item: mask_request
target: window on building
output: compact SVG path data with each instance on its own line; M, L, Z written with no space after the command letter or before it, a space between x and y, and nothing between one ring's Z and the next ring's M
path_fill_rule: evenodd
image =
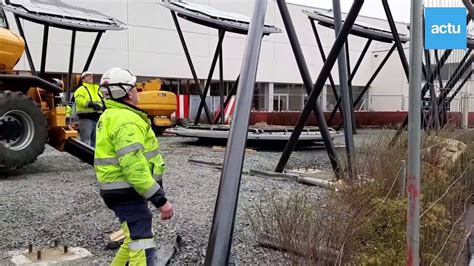
M327 95L326 106L326 110L330 112L333 110L336 105L337 101L335 97L332 89L331 86L327 86ZM354 110L358 111L359 110L367 110L368 108L366 101L367 99L368 101L367 95L367 91L359 102L354 108ZM364 88L363 86L352 86L353 98L354 101L359 97L362 92ZM336 85L336 89L339 95L340 95L339 91L339 87L340 86Z
M256 83L254 91L253 101L252 106L252 110L255 111L266 111L267 109L266 105L265 96L266 88L268 87L268 83Z

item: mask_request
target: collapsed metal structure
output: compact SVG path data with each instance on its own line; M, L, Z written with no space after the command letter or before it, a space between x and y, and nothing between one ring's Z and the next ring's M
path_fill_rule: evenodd
M208 124L215 124L219 122L223 125L225 120L223 112L230 102L231 96L236 94L240 76L238 76L228 96L224 102L223 63L223 43L226 32L241 34L246 35L249 29L249 18L235 13L224 12L205 6L183 1L174 1L170 2L159 2L159 4L169 9L179 37L198 92L201 99L200 104L194 122L195 126L199 124L203 108ZM177 16L194 23L216 29L218 30L218 40L205 84L203 89L200 83L186 42L180 25ZM220 105L219 110L213 118L206 102L206 97L209 91L212 79L218 59L219 59ZM268 35L282 31L274 26L264 25L263 34Z
M349 33L369 39L364 49L354 68L350 73L349 84L353 78L370 44L374 40L393 43L391 48L364 88L365 92L396 48L405 74L409 80L409 71L408 62L402 44L408 41L407 37L399 34L396 26L387 0L382 0L383 7L390 27L390 31L383 30L358 24L355 21L364 3L364 0L354 0L352 5L340 29L328 55L324 55L316 28L315 22L327 27L332 27L337 24L331 17L318 13L306 12L312 26L324 63L314 85L312 80L286 4L286 0L277 0L277 2L304 85L309 96L278 164L276 171L282 172L297 142L310 113L314 112L318 121L330 160L336 175L343 175L340 166L331 138L327 134L327 124L317 100L328 78L333 89L336 89L330 73L344 47L348 50L346 43ZM267 0L255 1L254 13L252 18L240 75L240 82L237 89L237 106L228 141L214 214L206 259L206 265L215 265L228 264L240 184L251 104L251 99L253 92L262 37L264 33L264 19ZM432 65L427 56L424 72L428 80L422 90L422 98L429 89L431 93L431 103L433 110L440 105L444 106L447 98L450 103L448 95L452 91L451 97L459 92L465 83L464 79L459 86L453 89L454 85L463 77L467 80L472 74L472 70L468 71L472 59L470 58L471 46L463 59L437 98L430 88L433 80L438 76L443 65L449 56L449 50L445 52L439 60L436 55L436 66L434 71L430 72ZM345 127L351 126L353 113L346 109L343 114L348 118ZM346 138L346 147L349 141L353 141L353 136L349 134ZM350 102L351 106L359 102L362 96L355 100ZM431 112L432 116L440 113ZM348 154L353 152L348 149Z

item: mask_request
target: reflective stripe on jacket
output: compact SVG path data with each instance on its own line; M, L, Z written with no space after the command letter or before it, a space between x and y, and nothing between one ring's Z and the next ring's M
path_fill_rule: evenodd
M133 198L138 193L142 198L151 200L155 205L157 200L163 201L164 193L159 183L165 170L164 161L159 149L159 143L154 133L151 128L151 123L148 118L146 113L135 107L122 103L111 100L106 100L106 109L98 121L96 133L96 143L94 163L95 168L100 190L102 195L113 193L120 190L128 195L121 195L120 198Z

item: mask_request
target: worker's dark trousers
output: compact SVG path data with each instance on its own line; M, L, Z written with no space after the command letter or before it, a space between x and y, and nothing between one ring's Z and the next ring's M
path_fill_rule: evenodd
M119 219L125 236L124 242L117 253L111 265L128 265L132 266L145 265L157 265L156 251L152 228L152 215L149 209L146 201L130 201L130 202L118 204L115 206L109 206L114 212Z
M88 145L95 147L96 137L96 126L98 121L94 119L80 119L80 135L81 141Z

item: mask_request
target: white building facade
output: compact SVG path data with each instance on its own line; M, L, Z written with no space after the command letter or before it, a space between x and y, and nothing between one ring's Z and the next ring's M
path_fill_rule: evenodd
M157 0L117 0L99 1L70 0L66 3L95 10L118 19L128 25L128 29L123 31L109 31L103 36L89 70L98 76L110 67L122 67L128 69L142 80L161 78L164 82L164 88L179 94L191 94L191 109L197 109L198 98L191 72L169 10L157 4ZM257 77L253 110L274 112L283 111L300 111L304 105L306 93L302 86L302 81L275 1L269 1L265 23L282 29L282 33L269 35L263 39ZM402 111L408 109L408 84L396 50L364 96L363 103L356 109L379 111ZM198 76L203 84L206 79L217 42L217 30L179 19ZM311 7L289 4L289 8L306 60L314 81L319 73L323 64L309 20L302 10L317 10ZM226 91L230 90L240 71L246 36L227 32L223 44L223 69ZM71 32L58 29L50 29L46 71L56 73L66 73L68 68ZM352 83L356 95L366 83L392 44L373 41ZM208 6L224 11L238 13L250 17L252 13L253 0L188 0L192 2ZM23 27L35 63L38 67L41 59L42 35L43 31L42 26L25 21ZM75 74L81 72L96 35L87 33L78 33L76 43L74 69ZM367 40L351 35L349 39L350 61L353 68ZM318 29L327 56L335 38L334 30L318 25ZM328 81L319 100L324 110L330 111L335 102ZM357 21L387 29L389 24L384 20L360 16ZM214 96L219 95L219 68L216 67L209 95ZM17 70L29 70L29 65L24 56L17 65ZM400 33L408 34L407 24L397 23ZM17 31L12 15L7 13L10 27L13 31ZM335 83L339 84L337 64L332 72ZM218 107L218 103L210 97L209 102L214 111ZM452 110L459 110L459 100L454 100L452 106ZM470 93L470 82L463 88L463 93ZM471 102L470 110L474 112L474 98ZM330 14L327 10L319 10Z

